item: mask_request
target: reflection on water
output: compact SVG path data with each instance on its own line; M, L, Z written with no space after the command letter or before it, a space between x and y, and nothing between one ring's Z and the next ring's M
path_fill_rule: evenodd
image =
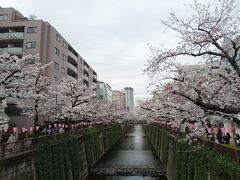
M103 168L119 167L123 167L154 168L163 168L160 162L153 152L150 146L144 133L142 125L130 125L126 127L126 133L122 139L115 145L113 149L104 156L101 161L96 164L96 168L100 167ZM131 176L90 176L88 180L160 180L160 178L153 177ZM166 178L161 177L161 180L166 179Z

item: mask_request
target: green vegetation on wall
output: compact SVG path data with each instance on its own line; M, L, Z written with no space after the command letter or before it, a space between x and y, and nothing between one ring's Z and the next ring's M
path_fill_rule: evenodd
M37 146L36 147L35 162L36 176L36 180L71 180L80 179L81 172L87 169L86 164L91 168L102 156L111 147L120 139L122 132L120 125L113 125L104 128L90 127L86 128L82 130L83 133L75 134L68 134L63 138L55 140L50 140ZM103 139L106 139L110 142L104 142ZM84 155L83 150L85 151L86 158ZM83 144L86 148L84 150ZM109 147L105 147L106 144ZM80 136L83 135L83 138Z
M149 125L145 125L144 128L144 130L148 137L152 137L150 139L151 142L154 146L154 148L158 156L160 157L165 169L167 167L168 155L169 138L168 135L169 134L167 129L163 128L162 128L159 126Z
M207 144L192 140L190 141L185 139L181 133L176 138L176 143L175 141L176 149L176 164L177 180L204 180L208 179L215 180L233 180L240 179L240 167L232 158L227 155L222 154L220 149L214 146L210 148ZM166 170L167 166L168 168L167 163L169 147L169 136L170 130L164 127L157 126L153 125L145 125L144 128L146 133L154 147L155 150L159 158L162 162Z
M49 141L45 143L38 145L36 149L35 165L36 171L36 179L39 180L57 180L61 179L66 180L78 179L80 176L81 163L80 160L80 140L78 136L70 135L68 135L64 138L59 140L53 141Z
M84 139L86 155L88 166L91 167L100 159L105 152L103 152L103 150L107 150L111 147L120 139L121 135L121 129L120 125L116 124L105 128L103 131L102 136L103 143L101 143L101 139L100 141L98 130L95 127L87 128L84 131ZM107 138L108 142L105 141ZM104 147L107 146L109 147Z
M177 180L193 180L191 179L200 180L205 180L209 177L213 180L233 180L240 179L240 166L230 157L226 155L221 154L218 149L214 148L209 148L208 146L200 144L196 141L191 142L187 141L182 138L180 138L177 143L176 149L177 151L177 160L176 158L177 166Z

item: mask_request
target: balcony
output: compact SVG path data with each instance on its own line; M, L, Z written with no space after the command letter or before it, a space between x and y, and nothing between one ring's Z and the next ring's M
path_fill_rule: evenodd
M89 77L85 74L84 73L83 78L84 80L89 81Z
M93 82L96 83L97 83L97 79L93 78Z
M78 58L75 54L70 51L68 51L68 55L73 59L77 62L76 63L78 62Z
M23 39L24 33L22 32L10 32L6 33L0 33L0 40L5 40L12 39L10 40L15 39Z
M0 48L0 54L3 54L3 52L6 52L10 54L11 55L21 55L23 51L23 48L21 47L10 47L6 48Z
M85 69L84 68L83 74L87 76L88 78L89 76L89 72Z
M5 100L7 100L7 104L18 104L18 99L15 97L9 97Z
M77 79L73 77L70 75L69 76L68 74L67 79L73 82L77 82Z
M89 68L88 67L84 65L84 70L88 72L89 72Z
M68 75L75 79L76 81L78 78L77 73L72 70L73 69L67 68L67 75Z
M70 63L68 61L67 67L76 73L77 73L78 69L77 71L77 67L76 67Z
M83 84L87 86L89 85L89 84L88 80L83 79Z
M72 64L73 66L78 67L78 63L76 62L78 62L76 58L74 59L75 58L71 57L71 55L68 55L67 58L68 63ZM73 53L72 56L74 56Z
M0 71L6 71L11 70L9 71L14 70L20 70L21 69L19 65L15 63L11 63L13 64L0 64Z

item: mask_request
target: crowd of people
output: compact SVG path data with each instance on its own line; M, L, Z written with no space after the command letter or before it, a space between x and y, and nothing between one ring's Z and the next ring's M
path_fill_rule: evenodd
M232 136L231 136L229 132L223 133L221 129L222 128L219 128L216 136L218 143L223 144L230 144ZM240 146L240 136L237 132L236 137L233 137L233 141L235 141L237 146ZM211 141L215 141L215 138L214 133L212 133L210 134L206 129L207 137L210 138Z
M33 127L26 128L24 127L8 127L3 130L0 131L0 144L2 143L6 143L27 139L33 137L44 135L50 135L59 133L63 133L68 131L75 130L87 127L101 127L110 125L115 123L115 121L113 120L107 120L105 121L99 120L97 121L82 121L76 122L67 121L69 122L61 121L49 122L44 125L35 127L35 132Z
M223 130L227 128L205 128L205 132L207 136L208 139L214 142L217 142L221 144L235 144L238 146L240 146L240 136L238 132L233 138L230 133L231 131L229 128L226 132L226 130ZM152 123L156 125L165 126L169 128L174 129L178 131L181 131L179 127L176 126L172 121L166 120L156 120L152 122ZM188 134L195 130L196 127L193 125L189 124L185 126L185 133ZM204 128L203 129L204 131Z

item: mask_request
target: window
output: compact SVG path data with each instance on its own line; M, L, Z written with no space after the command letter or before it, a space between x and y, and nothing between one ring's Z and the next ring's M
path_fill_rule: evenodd
M26 59L25 62L27 64L34 64L35 63L35 59L34 58L32 59Z
M8 19L8 15L6 14L0 14L0 21L7 21Z
M62 67L62 73L65 74L66 74L66 68Z
M27 32L28 34L32 33L36 33L37 31L37 27L29 27L27 28Z
M59 64L55 62L54 65L54 69L59 70Z
M59 43L60 41L60 37L57 33L56 35L56 39Z
M59 56L59 52L60 53L58 48L55 47L55 54Z
M66 61L66 55L65 54L61 54L63 55L63 60Z
M66 48L67 48L67 44L64 40L63 42L63 47Z
M31 49L36 48L36 41L32 41L34 42L28 42L26 43L26 47L27 49Z

